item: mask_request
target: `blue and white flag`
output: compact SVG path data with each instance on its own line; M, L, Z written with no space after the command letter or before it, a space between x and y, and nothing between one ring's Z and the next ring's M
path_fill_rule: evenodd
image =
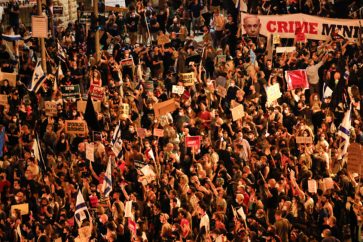
M122 147L123 143L121 137L121 135L120 122L115 128L111 142L112 146L112 150L117 158L122 156Z
M30 88L28 88L29 91L33 91L36 93L39 89L45 80L46 78L44 77L46 77L41 65L41 61L38 61L33 73L32 80Z
M338 129L338 136L340 136L341 137L338 150L338 159L342 159L346 156L347 152L350 143L350 139L351 119L351 105L350 108L346 111L343 119L341 124Z
M90 215L86 204L82 194L80 190L78 190L78 192L76 202L76 206L74 216L75 220L80 228L82 224L85 219L87 219L87 215L89 219L90 217Z
M57 56L61 61L66 62L67 58L66 52L65 51L61 45L60 45L58 41L57 46Z
M324 82L323 85L323 99L325 99L331 97L333 92L331 88Z
M250 49L250 60L252 64L255 64L256 59L256 55L252 49Z
M113 189L112 188L112 176L111 163L111 158L110 158L107 166L106 171L104 178L102 190L103 190L104 194L105 197L109 197L109 195Z
M18 34L19 35L11 34L13 35L2 34L2 36L1 36L3 40L10 41L14 41L21 40L22 38L22 36Z
M40 168L44 169L44 171L46 170L46 166L45 165L41 148L38 137L33 140L32 151L32 153L34 157Z

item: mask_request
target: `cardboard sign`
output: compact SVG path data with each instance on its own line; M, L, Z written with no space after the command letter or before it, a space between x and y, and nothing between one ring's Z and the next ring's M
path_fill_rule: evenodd
M106 11L121 12L127 12L129 11L128 8L124 7L119 7L107 6L106 4L105 9Z
M299 144L309 144L313 143L312 137L297 136L296 139L296 143Z
M143 128L137 128L137 133L140 138L145 138L146 136L146 130Z
M0 97L0 105L5 106L7 103L8 105L8 96L6 95L1 94Z
M87 101L86 101L81 100L77 101L77 111L83 113L84 113L86 108L87 102ZM101 101L92 101L94 106L95 111L97 112L101 112Z
M48 18L45 16L32 16L32 37L41 38L48 38Z
M83 135L86 134L86 122L82 120L66 120L65 123L65 132L68 134L79 134Z
M226 55L217 55L217 64L226 63Z
M273 45L276 45L281 44L280 36L277 34L273 34Z
M244 117L244 108L242 104L240 104L234 108L231 109L232 116L233 120L234 121L238 120Z
M290 53L296 51L296 47L294 46L290 47L277 47L276 49L276 53Z
M154 90L154 85L153 81L146 81L145 84L144 89L145 87L145 91L153 92Z
M169 43L170 43L170 39L167 35L163 34L161 36L160 34L157 38L157 41L158 45L163 45Z
M130 67L134 66L134 62L133 58L130 58L126 59L121 60L121 61L120 63L122 67L126 66Z
M62 93L62 98L65 99L75 98L79 99L80 97L80 87L77 83L77 85L61 86L60 88Z
M155 180L156 175L154 171L153 171L149 165L144 166L141 170L140 170L146 178L147 182L149 183L153 181L154 180Z
M266 88L267 100L268 104L271 104L282 96L282 94L280 90L280 87L278 83L275 84Z
M183 94L185 90L184 86L180 86L174 85L172 87L172 93L180 95L184 95Z
M99 101L102 101L104 97L105 93L105 89L102 87L95 86L91 86L90 89L90 93L93 99L95 99Z
M56 14L63 15L63 6L53 6L53 14Z
M18 74L14 72L13 73L3 72L0 71L0 75L1 85L3 85L4 80L8 80L9 86L15 87L16 85L17 78Z
M162 102L154 104L153 109L154 107L155 117L158 117L174 111L178 108L177 107L176 103L174 99L169 99L169 100Z
M308 180L308 191L311 193L317 193L317 184L316 180L312 179Z
M132 217L132 201L126 201L125 208L125 217Z
M194 81L195 77L194 76L194 72L190 72L188 73L181 73L180 75L184 83L184 86L192 86L194 85Z
M165 130L161 129L154 128L153 133L154 136L159 137L164 137L164 131Z
M11 208L11 213L12 213L16 210L20 210L21 215L25 215L29 214L29 205L28 203L24 203L22 204L12 205Z
M185 136L185 141L186 147L194 148L194 150L198 150L200 148L202 137L200 136L187 136L186 138Z
M121 103L120 106L120 113L121 117L126 118L128 118L130 114L130 109L129 104L125 103Z
M58 115L57 107L57 103L54 101L45 101L44 105L45 111L46 116L50 116L53 117Z
M356 173L360 174L362 171L361 156L362 158L362 149L360 144L356 143L351 143L348 148L348 171L351 173Z
M221 86L218 85L217 88L217 94L221 97L223 98L226 97L227 93L227 89L225 87Z

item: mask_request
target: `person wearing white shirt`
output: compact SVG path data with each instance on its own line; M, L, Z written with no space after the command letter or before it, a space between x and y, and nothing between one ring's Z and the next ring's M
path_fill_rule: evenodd
M210 221L209 216L206 212L206 206L203 204L199 204L199 213L201 217L200 224L200 229L201 231L204 226L205 228L206 233L209 233L210 229Z

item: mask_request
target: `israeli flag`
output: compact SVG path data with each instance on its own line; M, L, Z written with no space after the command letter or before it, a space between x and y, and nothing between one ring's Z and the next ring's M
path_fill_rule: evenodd
M106 172L104 177L103 186L102 190L103 188L104 195L105 197L109 197L109 195L113 189L112 188L112 176L111 163L111 159L110 157L107 167Z
M87 219L87 215L89 218L90 216L87 206L85 202L82 194L80 190L78 190L78 194L77 195L75 212L74 217L74 218L80 228L82 224L85 219Z

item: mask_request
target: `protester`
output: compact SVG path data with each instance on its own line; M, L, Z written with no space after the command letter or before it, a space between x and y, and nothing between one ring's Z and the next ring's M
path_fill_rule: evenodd
M361 240L363 186L360 180L360 169L353 172L351 167L353 148L359 155L363 134L362 109L363 55L361 38L346 38L338 31L333 31L326 41L309 39L302 42L282 37L275 41L261 33L263 15L302 13L343 18L357 18L358 1L351 1L350 12L340 13L345 1L236 1L192 1L139 1L130 3L127 10L106 12L106 21L93 21L90 30L79 20L56 30L55 36L46 40L46 70L42 69L36 53L39 49L37 38L29 38L29 29L20 30L18 3L12 0L7 11L10 26L1 41L0 118L0 241L326 241ZM100 31L101 57L98 62L95 53L95 31ZM277 53L276 47L294 47L296 51ZM235 7L252 14L239 16ZM23 43L9 37L19 33ZM84 16L84 7L80 6L78 16ZM305 84L296 87L296 77ZM11 73L15 69L16 79Z

